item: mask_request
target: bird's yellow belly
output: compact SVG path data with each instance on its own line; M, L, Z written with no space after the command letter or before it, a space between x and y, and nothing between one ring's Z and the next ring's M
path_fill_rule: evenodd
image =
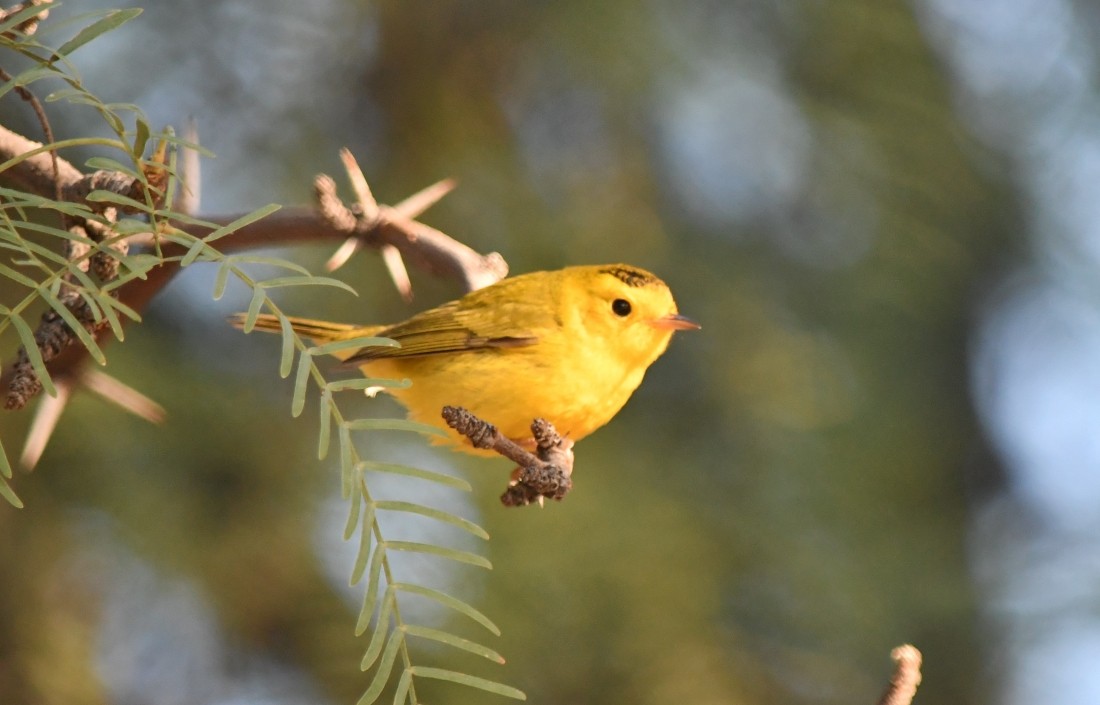
M605 424L618 412L641 381L642 371L630 375L602 369L596 374L582 365L572 369L564 368L554 360L546 361L546 355L531 355L522 349L415 358L374 360L361 368L370 377L409 378L413 383L410 388L386 390L409 410L409 418L447 430L452 441L468 452L475 452L466 439L449 429L441 417L442 406L448 405L464 407L479 417L497 426L507 437L523 442L531 438L530 425L535 418L549 419L562 435L577 441Z

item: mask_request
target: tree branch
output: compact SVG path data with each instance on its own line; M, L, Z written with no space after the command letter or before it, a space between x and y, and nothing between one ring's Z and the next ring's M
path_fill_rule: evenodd
M572 488L571 475L574 461L573 442L561 436L552 424L544 419L535 419L531 426L532 435L536 443L537 455L530 452L513 440L502 435L498 428L461 407L445 406L442 410L442 416L449 426L459 433L467 437L475 448L491 450L519 464L512 474L512 479L500 500L506 506L524 506L537 501L541 507L546 498L561 500Z
M53 197L55 184L53 163L50 151L40 143L26 138L0 125L0 163L4 163L32 152L36 152L5 169L3 173L6 178L14 181L15 185L26 191L49 197ZM83 174L65 159L57 157L58 181L63 193L83 178Z
M359 235L367 245L376 248L385 243L393 245L413 265L432 274L456 279L469 291L501 279L507 272L507 264L498 253L482 255L434 228L393 213L393 209L383 206L375 227ZM344 240L348 237L347 231L336 227L314 210L303 207L290 207L281 210L264 219L249 224L218 241L220 251L229 254L256 248ZM117 290L119 301L141 313L149 302L179 271L178 262L168 262L148 272L147 278L132 280ZM81 345L67 348L52 359L48 367L51 374L66 375L88 357ZM180 224L179 229L200 238L212 232L214 227ZM184 255L185 249L167 242L162 247L163 254L168 257ZM237 220L240 215L203 218L217 227ZM10 385L12 369L7 369L0 380L0 385ZM106 337L102 329L97 336L97 342Z
M451 182L436 184L392 207L376 204L350 152L341 156L360 202L358 208L346 208L335 195L335 183L327 177L318 177L317 208L290 207L243 227L218 240L219 251L229 254L255 248L334 240L387 252L387 265L400 289L403 285L404 262L436 276L457 279L466 290L478 289L506 276L507 264L497 252L483 255L438 230L417 221L415 217L453 187ZM103 203L88 203L85 198L93 189L106 189L141 201L145 198L134 189L155 188L164 184L163 152L154 156L143 180L109 172L96 172L86 176L70 163L58 156L55 164L49 148L0 126L0 163L10 163L3 174L21 189L51 198L60 190L62 199L87 204L97 212L103 212ZM47 314L35 335L51 376L67 384L79 384L89 353L56 314ZM116 289L117 300L140 313L180 270L178 261L168 261L148 272L145 279L135 279ZM22 348L18 359L0 375L0 385L10 390L7 408L20 408L42 388ZM185 247L163 241L156 243L157 234L147 232L110 243L117 248L159 245L159 251L167 258L183 256ZM201 217L210 224L174 223L174 228L200 238L241 216ZM91 241L102 241L113 223L114 212L103 213L106 223L90 220L76 225ZM108 328L97 321L92 327L90 310L73 312L102 346L110 339ZM113 278L112 269L94 261L93 272L104 281ZM68 257L85 258L87 246L67 253ZM73 307L84 302L73 296ZM101 260L104 253L96 252L93 257Z

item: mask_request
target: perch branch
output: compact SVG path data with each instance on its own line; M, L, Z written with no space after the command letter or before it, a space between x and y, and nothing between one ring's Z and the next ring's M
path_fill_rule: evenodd
M383 252L390 272L403 295L412 289L403 288L404 261L432 274L457 279L469 291L495 282L507 274L507 264L498 253L483 255L437 230L419 222L414 218L453 188L453 181L438 182L392 207L378 204L349 152L342 155L359 202L355 210L345 207L336 196L335 185L329 177L318 177L317 209L288 208L241 228L218 242L221 251L229 254L253 248L336 240L370 246ZM42 145L0 126L0 164L5 164L4 176L26 191L83 203L100 216L70 225L80 238L65 254L83 267L91 265L93 273L105 282L117 275L117 259L106 252L87 253L94 244L106 240L109 248L123 254L129 246L158 244L161 255L178 258L186 252L181 246L157 241L154 233L137 234L124 239L107 240L117 216L116 209L85 201L91 190L104 189L143 201L146 184L160 202L167 177L163 142L144 168L145 181L107 172L98 172L85 176L77 168ZM87 384L92 378L83 373L89 354L55 312L47 312L34 336L52 377L71 385ZM139 312L180 271L178 261L169 261L148 272L145 279L135 279L116 289L118 301ZM42 388L23 348L15 362L4 370L0 384L9 391L5 406L19 409ZM102 346L110 340L102 321L95 322L89 307L73 290L74 296L61 296L76 318ZM200 238L241 216L203 218L213 225L175 224L179 230ZM195 199L181 203L188 213L197 199L198 170L188 163L192 150L184 150L185 184ZM50 428L49 417L61 413L47 404L41 426L48 431L35 441L44 444ZM138 404L146 417L157 416L160 411L148 411L150 404ZM192 128L187 138L198 143Z
M504 436L496 426L479 418L462 407L444 406L442 416L449 426L462 435L467 437L475 448L491 450L520 465L513 472L513 478L500 500L506 506L524 506L536 501L542 505L545 498L560 500L572 489L571 476L574 458L572 441L561 436L550 422L543 419L535 419L531 426L532 435L536 443L537 453L533 454L511 439Z
M922 678L921 673L922 657L921 653L916 647L906 644L892 650L891 657L895 664L895 670L891 678L889 686L878 701L878 705L910 705L914 697Z

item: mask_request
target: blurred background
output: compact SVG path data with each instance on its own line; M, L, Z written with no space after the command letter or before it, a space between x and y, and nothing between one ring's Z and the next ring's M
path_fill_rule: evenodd
M461 570L432 559L400 561L399 574L472 601L503 629L499 640L426 603L408 602L413 619L484 640L509 660L503 668L418 646L419 662L466 668L524 689L533 703L874 703L890 674L889 649L912 641L926 656L919 702L1066 705L1100 702L1100 244L1100 5L1082 0L845 0L779 3L763 0L552 2L181 1L149 4L140 19L73 54L89 88L106 99L138 103L159 126L195 116L203 143L218 155L204 163L202 214L241 213L270 202L308 203L314 173L339 174L338 148L353 150L381 200L393 202L442 177L456 177L460 188L423 219L482 252L501 251L515 272L622 260L659 272L703 331L678 336L623 413L579 447L575 490L562 504L516 511L498 505L509 463L464 458L400 433L362 437L361 452L468 478L472 494L378 476L375 494L443 506L479 522L493 536L488 544L389 517L390 537L444 542L489 556L494 571ZM290 419L290 383L277 378L278 341L229 330L223 316L248 304L242 289L212 303L213 272L196 267L177 280L110 354L110 372L166 405L170 422L155 428L86 395L74 399L35 473L14 481L27 509L0 508L0 699L9 703L237 705L353 703L368 682L356 667L367 641L351 634L361 592L346 586L355 548L340 541L345 512L335 459L316 461L316 412ZM371 252L340 271L361 296L323 289L291 289L279 300L292 313L352 322L391 322L461 293L414 271L415 303L403 304ZM88 112L50 106L59 138L102 131ZM425 682L420 693L427 702L480 703L496 696ZM10 95L0 102L0 120L38 138L29 109ZM30 414L0 420L3 444L16 455ZM279 253L319 271L331 247ZM393 404L362 402L355 414L397 414ZM56 11L56 16L121 3L98 0Z

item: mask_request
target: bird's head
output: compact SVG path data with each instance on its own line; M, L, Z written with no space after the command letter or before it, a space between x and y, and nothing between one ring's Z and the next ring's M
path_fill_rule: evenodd
M566 270L568 285L577 288L581 305L581 324L589 334L599 337L622 364L646 368L664 352L674 332L678 330L692 330L700 328L699 324L679 314L670 289L663 281L648 271L625 264L576 267Z

